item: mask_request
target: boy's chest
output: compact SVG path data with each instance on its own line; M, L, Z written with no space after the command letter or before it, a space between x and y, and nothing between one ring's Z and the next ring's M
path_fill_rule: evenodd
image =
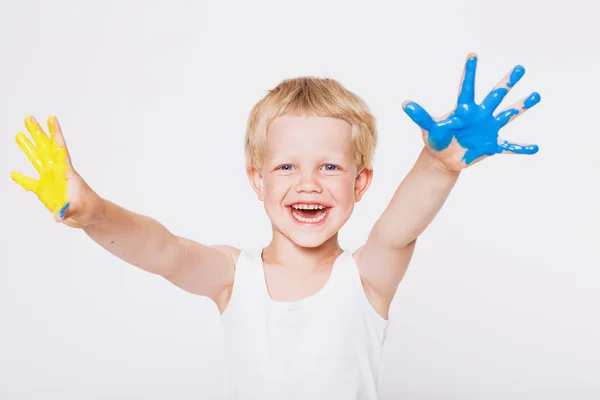
M274 301L291 302L300 300L315 294L321 290L326 284L331 274L332 266L320 267L311 271L301 271L295 270L278 265L273 266L265 263L264 268L265 279L269 295Z

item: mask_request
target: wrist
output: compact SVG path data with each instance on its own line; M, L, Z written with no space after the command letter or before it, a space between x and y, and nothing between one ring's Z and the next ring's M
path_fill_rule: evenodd
M420 157L422 161L425 168L434 172L438 174L450 177L457 178L460 174L460 170L455 170L448 168L441 158L433 154L433 150L424 147Z
M89 228L99 224L104 220L107 208L107 202L96 193L89 186L86 191L87 192L83 199L83 203L85 206L85 211L81 216L77 218L78 221L83 228Z

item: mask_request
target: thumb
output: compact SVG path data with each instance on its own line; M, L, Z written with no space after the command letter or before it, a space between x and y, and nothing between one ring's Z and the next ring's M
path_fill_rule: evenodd
M55 221L60 223L67 219L72 215L73 215L73 207L71 207L71 204L72 203L68 202L65 204L59 209L54 210L53 214Z
M415 123L422 129L426 131L430 131L434 125L435 122L428 112L421 106L415 102L411 101L405 101L402 106L405 113L409 116L411 120Z
M76 211L77 205L73 206L69 203L66 203L62 208L54 213L54 218L57 223L62 223L72 228L80 229L84 226L74 217L77 213Z
M54 220L58 223L63 223L68 226L74 228L82 228L81 223L73 217L77 214L76 206L72 206L70 202L67 202L62 208L54 212Z

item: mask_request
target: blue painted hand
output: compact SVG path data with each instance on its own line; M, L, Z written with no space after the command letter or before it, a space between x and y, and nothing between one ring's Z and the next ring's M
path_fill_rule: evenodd
M514 143L501 139L498 134L500 129L540 101L540 95L535 92L507 109L494 116L495 111L506 95L523 76L526 70L521 66L517 66L500 81L484 99L481 104L476 104L474 100L475 75L478 57L474 54L470 54L467 59L462 77L458 99L455 109L442 118L432 118L426 110L415 102L410 101L403 103L403 109L414 122L421 127L425 144L447 169L454 171L458 171L495 154L501 153L516 154L535 154L538 150L538 145L527 145Z

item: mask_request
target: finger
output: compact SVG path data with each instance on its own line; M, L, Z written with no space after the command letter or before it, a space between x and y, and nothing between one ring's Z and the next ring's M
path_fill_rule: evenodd
M50 134L50 138L55 141L60 148L66 148L66 144L64 138L58 119L54 116L50 116L47 121L48 127Z
M495 119L496 122L500 128L504 127L507 124L519 114L519 110L515 108L510 108L500 113Z
M414 122L425 131L430 131L433 126L434 126L435 122L426 110L418 104L411 101L409 101L404 103L402 107L405 112L411 119Z
M537 153L539 149L538 145L530 144L521 144L507 141L503 140L498 146L502 149L502 153L531 155Z
M43 160L40 156L38 150L25 135L24 133L18 132L16 136L16 141L18 145L33 165L36 170L40 173L43 167Z
M490 114L494 112L507 94L518 81L522 78L525 73L525 68L517 64L507 75L505 75L484 99L481 104L481 107Z
M508 109L498 114L498 115L495 119L499 126L502 127L516 118L520 115L524 114L527 110L531 108L541 101L541 96L536 92L523 99L513 105Z
M60 125L57 118L54 116L49 117L47 122L50 134L50 137L54 143L55 142L60 155L66 162L71 169L71 161ZM62 160L60 158L56 161L60 162Z
M11 178L23 188L27 191L31 191L37 194L38 189L39 185L39 181L33 178L24 175L14 170L11 174Z
M34 141L36 145L40 151L40 156L46 159L50 158L50 140L46 134L33 116L28 116L25 120L25 124L27 129Z
M475 90L475 80L477 61L477 55L474 53L470 53L467 58L463 72L461 80L459 95L458 100L458 104L469 104L474 102Z

